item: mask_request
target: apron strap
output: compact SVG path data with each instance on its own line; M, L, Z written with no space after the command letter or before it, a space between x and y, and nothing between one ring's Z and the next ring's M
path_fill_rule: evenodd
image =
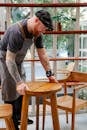
M26 37L22 24L19 22L17 23L20 28L23 38L26 39Z

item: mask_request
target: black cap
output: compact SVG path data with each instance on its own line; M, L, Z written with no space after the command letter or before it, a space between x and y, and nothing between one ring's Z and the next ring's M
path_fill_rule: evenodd
M48 12L45 10L40 10L35 13L35 14L39 19L48 29L49 30L53 31L51 30L53 30L53 26L51 17L49 13L50 12Z

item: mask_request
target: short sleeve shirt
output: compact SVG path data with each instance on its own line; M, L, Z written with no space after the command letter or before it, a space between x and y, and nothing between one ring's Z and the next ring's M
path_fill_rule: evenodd
M21 60L22 62L26 54L28 49L30 49L30 48L33 43L34 36L30 33L28 32L27 27L27 19L22 21L21 20L21 24L23 27L24 32L26 36L26 38L25 40L20 29L19 25L17 23L8 28L5 34L4 35L4 36L0 44L0 50L7 51L7 49L11 51L12 52L17 54L17 56L16 56L19 62L19 58L21 63ZM42 37L43 36L39 36L35 41L34 43L37 49L38 48L43 48Z
M25 39L23 37L19 27L17 23L15 24L10 27L9 27L4 36L1 43L0 48L2 50L6 51L8 49L13 52L15 53L21 50L19 49L22 49L23 45ZM22 21L21 22L21 23L23 27L26 37L26 39L33 39L33 35L32 34L28 32L27 27L27 19ZM35 41L35 44L36 48L43 48L42 37L43 36L39 36ZM33 41L32 42L33 44Z

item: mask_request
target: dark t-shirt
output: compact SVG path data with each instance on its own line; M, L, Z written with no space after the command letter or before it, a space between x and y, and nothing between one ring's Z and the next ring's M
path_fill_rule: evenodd
M19 26L18 23L14 24L8 28L4 35L3 39L0 41L0 50L5 51L7 51L7 49L11 51L12 52L17 54L17 59L19 60L20 58L20 61L24 61L23 60L26 54L28 49L30 49L30 47L33 43L33 41L37 49L38 48L43 48L42 37L43 36L39 36L34 42L33 38L34 40L34 36L30 33L28 32L27 27L27 19L23 20L22 19L21 23L23 27L24 32L26 36L26 38L25 40L22 34Z
M11 51L16 53L18 51L22 48L24 41L25 40L22 35L19 27L17 23L15 24L8 28L8 29L5 33L3 38L0 44L0 49L6 51L7 49L7 48ZM26 39L33 39L33 35L32 34L28 32L27 27L27 19L26 19L22 21L21 20L22 27L23 25L24 32L26 36ZM38 48L43 48L42 37L43 36L39 36L35 41L35 46Z

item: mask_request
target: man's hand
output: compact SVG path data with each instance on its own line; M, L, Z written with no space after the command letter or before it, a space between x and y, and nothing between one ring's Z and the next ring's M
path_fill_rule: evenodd
M55 76L52 76L48 77L48 78L51 83L58 83L57 78L56 80Z
M25 91L28 90L29 90L29 88L26 83L23 82L17 85L17 92L21 95L25 95Z

